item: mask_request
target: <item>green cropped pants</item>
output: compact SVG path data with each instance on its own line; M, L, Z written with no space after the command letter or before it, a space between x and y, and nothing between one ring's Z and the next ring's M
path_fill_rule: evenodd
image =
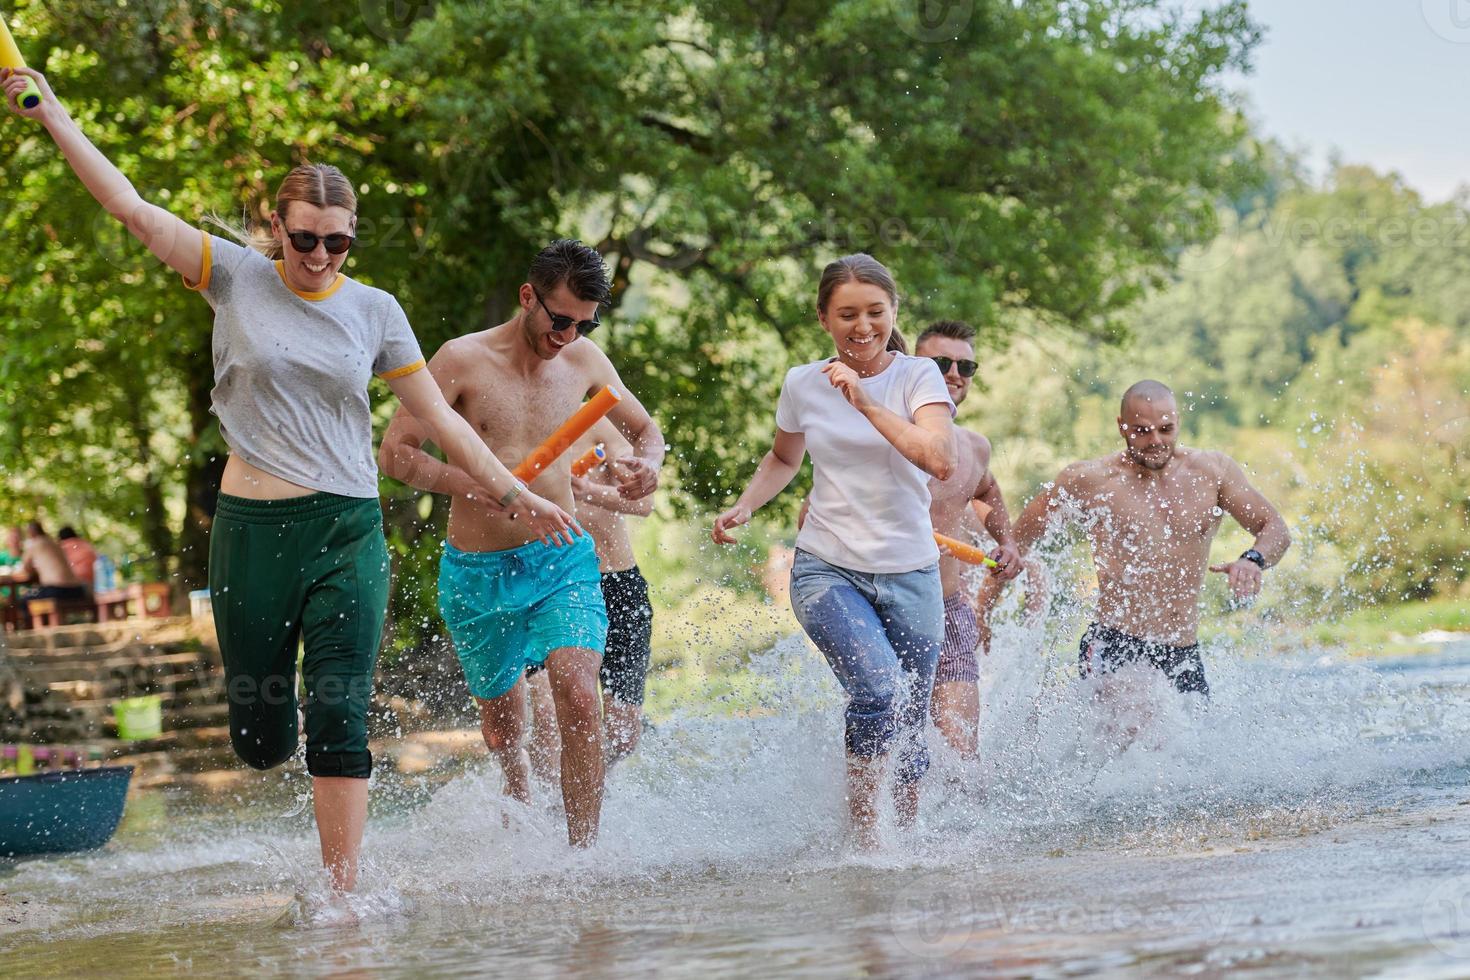
M303 662L306 765L312 776L369 777L372 765L366 723L389 589L389 562L378 501L320 493L281 500L257 500L221 495L211 535L209 577L213 611L225 668L232 744L240 758L256 769L269 769L291 758L298 744L297 649L304 644Z

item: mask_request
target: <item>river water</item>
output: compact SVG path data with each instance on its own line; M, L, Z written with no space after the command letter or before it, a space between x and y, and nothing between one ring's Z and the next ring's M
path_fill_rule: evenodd
M739 704L693 704L658 723L633 759L611 771L600 844L585 854L567 849L560 809L546 786L532 809L506 803L494 765L483 759L451 778L377 777L361 892L345 907L326 902L301 774L260 774L239 797L164 791L134 795L121 832L102 852L0 867L0 973L7 977L96 975L517 976L1209 976L1236 969L1258 976L1470 976L1470 641L1411 656L1357 658L1303 649L1283 655L1216 643L1205 652L1213 699L1181 698L1145 672L1134 698L1100 704L1073 667L1069 644L1026 634L1017 627L987 660L981 759L967 763L938 750L915 831L886 826L882 852L858 857L844 844L840 694L821 660L794 636L750 664L761 692Z

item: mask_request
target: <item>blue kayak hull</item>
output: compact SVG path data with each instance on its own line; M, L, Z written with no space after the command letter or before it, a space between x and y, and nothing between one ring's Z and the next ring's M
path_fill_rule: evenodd
M121 819L127 790L133 770L132 766L112 766L100 768L52 771L31 775L0 778L0 856L11 857L89 850L101 847L111 838Z

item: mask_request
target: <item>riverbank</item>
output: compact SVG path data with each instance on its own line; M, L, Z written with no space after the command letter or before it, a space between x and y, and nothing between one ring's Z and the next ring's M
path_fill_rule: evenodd
M1364 607L1334 621L1315 624L1310 628L1310 638L1325 646L1350 647L1368 654L1394 648L1431 649L1458 636L1470 636L1470 601L1456 596L1422 601Z

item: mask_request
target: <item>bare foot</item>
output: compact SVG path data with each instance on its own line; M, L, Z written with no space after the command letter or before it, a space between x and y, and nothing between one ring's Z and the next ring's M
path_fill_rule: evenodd
M861 854L872 854L881 850L881 844L876 826L855 824L852 827L852 843L855 850Z

